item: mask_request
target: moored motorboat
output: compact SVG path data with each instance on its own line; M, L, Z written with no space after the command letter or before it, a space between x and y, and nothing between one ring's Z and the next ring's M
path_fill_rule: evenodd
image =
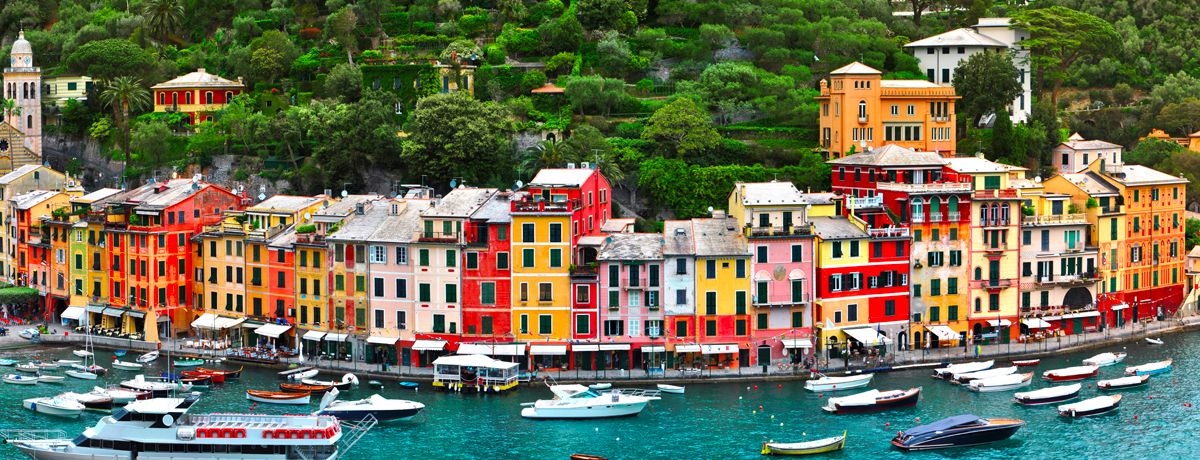
M404 388L414 389L419 387L419 383L415 382L407 381L401 381L398 385Z
M112 398L114 404L119 405L127 404L136 400L151 399L154 392L129 389L114 386L106 388L94 387L90 393L101 395Z
M166 397L175 391L190 391L191 385L159 379L153 379L147 378L143 375L137 375L132 379L120 382L121 387L139 391L147 391L152 393L156 397Z
M951 374L949 380L959 384L965 384L978 379L984 379L1008 375L1016 373L1018 368L1014 365L1009 367L988 369L969 373L959 373Z
M1164 341L1160 339L1148 337L1144 339L1147 344L1154 345L1163 345Z
M0 358L0 366L13 366L17 364L18 362L17 360L5 358Z
M813 392L832 391L837 391L863 387L870 383L874 374L868 374L859 375L836 377L823 376L815 380L809 380L805 382L805 389Z
M1010 438L1026 423L1022 420L1001 418L987 419L968 414L950 417L939 421L901 431L891 441L892 445L906 451L927 450L978 445L1000 441Z
M287 376L288 380L298 381L315 377L319 372L319 370L314 368L298 372Z
M204 359L196 358L180 358L178 359L174 359L172 363L175 367L194 367L199 366L205 363Z
M72 364L68 366L76 370L87 372L97 375L104 375L107 373L107 369L101 366L94 364L89 365L79 364Z
M246 390L246 399L258 402L273 404L294 404L301 405L309 403L311 394L307 393L281 392L254 390Z
M96 380L98 377L98 375L94 373L88 371L75 369L72 369L65 371L65 375L75 378L87 380Z
M36 364L40 370L56 370L61 366L57 363L49 362L40 362Z
M118 349L113 351L113 356L117 357L118 358L123 357L127 354L127 350L122 349Z
M1032 391L1014 393L1014 402L1024 405L1031 406L1057 403L1071 400L1077 398L1083 385L1076 383L1073 384L1050 387Z
M994 364L994 360L963 363L957 364L952 364L946 367L934 369L933 377L943 379L948 378L955 373L960 374L981 371L991 368Z
M2 379L5 383L21 385L33 385L38 383L38 378L34 376L27 376L16 374L6 374Z
M110 363L114 369L128 370L133 371L138 371L143 369L143 364L135 362L130 362L118 360L114 360Z
M838 451L844 449L846 438L846 431L842 435L810 441L793 443L765 442L762 447L761 455L808 455Z
M343 376L342 381L326 381L311 379L302 379L301 383L308 385L327 386L331 386L339 389L340 390L347 390L359 384L357 377L353 374L348 373Z
M1109 395L1099 396L1078 402L1059 406L1057 409L1060 416L1076 418L1098 415L1109 412L1118 408L1122 397L1118 394L1116 395Z
M136 360L138 363L147 364L152 362L158 359L160 355L159 351L151 351L137 357Z
M1103 390L1116 390L1142 386L1149 380L1150 376L1145 374L1141 375L1128 376L1112 379L1097 381L1097 388Z
M38 375L37 379L39 383L62 383L66 378L62 376L48 375Z
M197 377L181 377L176 380L182 384L190 385L194 388L209 388L212 384L212 376L199 376Z
M679 394L685 394L685 387L676 385L666 384L657 384L656 387L659 390L664 393Z
M93 356L93 352L86 350L74 350L72 355L82 358L89 358Z
M521 416L526 418L547 419L582 419L605 418L636 415L640 413L650 401L659 399L657 390L626 389L601 392L593 391L582 385L549 385L551 392L556 396L552 399L540 400L534 402L521 404L526 407L521 411Z
M279 385L281 391L290 392L307 392L313 394L322 394L334 389L333 385L311 385L300 383L282 383Z
M1050 381L1072 381L1095 377L1098 373L1100 367L1092 365L1078 366L1052 370L1044 371L1043 378Z
M1128 353L1122 352L1113 353L1111 352L1105 352L1083 360L1083 364L1102 367L1116 364L1124 360Z
M606 390L612 388L612 383L594 383L587 386L593 390Z
M85 409L106 412L111 411L114 406L114 399L104 394L93 391L88 393L80 393L68 392L58 395L58 397L78 402L84 405Z
M352 401L342 401L336 400L339 392L335 389L324 395L321 401L319 409L314 415L331 415L336 417L340 420L360 421L366 419L369 415L380 421L394 421L411 419L424 409L424 404L412 401L386 398L376 394L364 399Z
M824 411L835 414L874 412L896 408L916 405L919 399L921 387L904 390L872 390L843 397L832 397L828 399L826 405L822 407Z
M1154 375L1169 372L1172 368L1173 359L1167 359L1167 360L1149 363L1141 365L1127 367L1125 370L1125 375Z
M23 407L38 413L70 418L78 417L86 407L82 404L74 400L59 397L43 397L31 398L23 400Z
M1018 367L1027 367L1036 366L1040 363L1040 359L1031 359L1029 360L1015 360L1011 361L1011 364Z
M1007 391L1028 386L1031 382L1033 377L1033 372L1021 374L1011 374L980 379L973 380L968 384L968 388L973 391L980 392L994 392Z
M32 373L36 373L40 371L40 367L35 363L30 362L16 365L15 369L20 372Z
M63 365L70 365L79 364L83 361L79 360L61 359L60 359L55 361L56 364Z
M240 379L241 374L245 367L240 367L236 370L220 370L201 367L196 370L202 372L209 374L218 374L224 376L225 380L233 380Z

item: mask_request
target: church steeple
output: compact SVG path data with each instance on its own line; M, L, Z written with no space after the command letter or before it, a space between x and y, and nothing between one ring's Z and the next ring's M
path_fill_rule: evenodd
M5 121L24 135L24 147L33 155L40 159L42 150L42 106L41 101L42 85L40 68L34 66L32 46L26 38L22 28L13 44L10 53L10 63L3 73L4 90L3 94L4 98L13 100L17 109L5 117Z
M23 29L20 29L17 40L12 45L10 56L10 67L15 68L33 68L33 56L32 47L29 41L25 37Z

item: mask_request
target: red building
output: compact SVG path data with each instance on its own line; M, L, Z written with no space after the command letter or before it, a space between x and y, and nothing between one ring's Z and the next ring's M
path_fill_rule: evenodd
M571 233L573 246L582 236L599 233L604 224L611 216L611 187L608 181L598 170L589 168L586 164L581 169L542 169L528 185L527 190L531 196L541 196L543 200L552 202L575 201L579 205L572 208ZM590 251L581 262L585 263L595 261L596 252Z
M512 220L510 203L516 194L506 191L500 191L491 196L485 203L472 213L465 227L466 244L462 274L462 300L463 342L485 341L508 342L513 341L511 318L511 247L509 230Z
M201 68L196 71L156 85L152 87L155 112L176 112L186 114L189 122L194 125L206 121L211 121L215 113L224 109L234 97L241 94L245 88L239 76L238 81L233 81L211 74Z

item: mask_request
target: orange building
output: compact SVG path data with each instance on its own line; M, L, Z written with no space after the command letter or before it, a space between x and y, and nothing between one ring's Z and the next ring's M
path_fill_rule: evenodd
M201 68L196 71L153 86L154 112L180 112L188 115L188 121L194 125L212 119L213 113L223 110L234 97L242 93L245 88L240 79L233 81L211 74Z
M935 152L947 157L955 154L955 102L958 98L951 86L920 80L885 80L881 78L881 72L861 63L856 62L832 71L828 81L822 80L820 84L820 147L828 159L840 158L852 150L858 152L890 143L915 150Z

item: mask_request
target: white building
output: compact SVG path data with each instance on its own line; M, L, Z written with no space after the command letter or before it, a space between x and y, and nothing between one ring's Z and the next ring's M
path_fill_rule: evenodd
M912 42L905 45L917 58L929 81L936 83L952 84L954 71L960 63L975 54L990 50L1009 49L1013 56L1014 63L1020 72L1019 79L1023 90L1008 108L1013 122L1027 122L1032 109L1031 79L1029 53L1020 46L1020 42L1028 37L1028 32L1012 28L1010 18L980 18L977 24L968 28L961 28Z
M1089 164L1097 159L1104 159L1106 165L1122 165L1122 156L1123 146L1100 140L1086 140L1076 132L1065 142L1061 143L1053 149L1052 162L1055 169L1061 173L1074 173L1083 171Z

